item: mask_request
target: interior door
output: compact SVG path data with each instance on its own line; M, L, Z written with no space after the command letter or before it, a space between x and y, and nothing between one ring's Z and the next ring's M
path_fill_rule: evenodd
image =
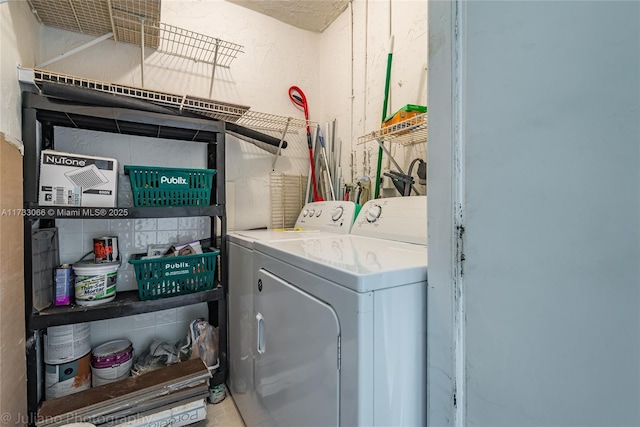
M338 318L332 307L284 280L260 268L254 288L254 306L256 329L255 387L258 398L270 417L270 422L278 426L339 426L339 385L340 377L338 353L340 330Z

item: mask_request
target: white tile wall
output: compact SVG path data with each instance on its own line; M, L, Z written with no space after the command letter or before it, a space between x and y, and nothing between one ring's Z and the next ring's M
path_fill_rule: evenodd
M210 218L121 219L97 219L83 220L65 219L56 221L60 239L60 262L73 263L92 250L93 238L108 235L118 237L121 265L118 274L117 291L136 290L137 286L133 272L133 266L127 262L132 253L146 252L148 244L162 243L171 244L189 240L206 238L210 236ZM56 128L55 140L57 150L76 153L114 157L119 161L118 206L132 206L131 189L128 176L124 176L124 164L197 168L206 168L206 148L204 144L111 134L90 131ZM116 339L127 339L131 341L137 354L142 353L154 338L173 343L187 335L189 322L199 317L207 317L207 303L183 307L119 318L91 322L91 347Z

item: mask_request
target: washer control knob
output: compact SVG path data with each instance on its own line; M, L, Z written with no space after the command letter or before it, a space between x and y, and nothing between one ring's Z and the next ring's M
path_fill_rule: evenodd
M309 209L308 214L309 217L313 217L313 216L315 212L315 210L313 209Z
M382 209L380 205L375 204L367 210L366 217L367 221L371 223L375 222L380 216L381 214Z
M318 210L317 210L315 215L316 217L320 217L321 213L322 215L322 210L320 209Z
M303 213L303 217L307 217L308 213L308 211L306 208L304 211L303 209L302 215Z
M331 218L333 221L338 221L342 216L344 212L344 208L342 206L338 206L332 213Z

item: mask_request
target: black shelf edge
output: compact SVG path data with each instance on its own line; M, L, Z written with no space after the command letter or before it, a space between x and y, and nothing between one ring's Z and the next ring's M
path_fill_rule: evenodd
M145 218L186 217L203 216L222 216L225 208L221 205L199 206L144 207L76 207L54 206L43 206L33 203L26 203L24 209L9 209L2 214L13 215L19 215L33 220L42 219L112 219Z
M200 303L224 300L225 296L221 285L211 290L153 300L141 301L138 296L138 291L120 291L116 293L116 297L113 301L94 306L81 306L77 305L65 306L52 306L31 314L29 325L31 330L36 330L48 327L55 326L101 320L157 311Z

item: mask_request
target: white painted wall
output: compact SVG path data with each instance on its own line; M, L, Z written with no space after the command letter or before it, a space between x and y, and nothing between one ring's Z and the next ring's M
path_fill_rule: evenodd
M379 129L381 124L388 51L390 35L394 35L394 44L388 110L393 113L407 104L426 105L427 19L427 2L415 0L373 1L356 0L322 35L320 42L320 84L322 92L322 121L337 120L337 136L343 143L342 160L344 182L352 182L351 169L351 153L354 157L354 175L355 181L365 175L373 178L376 168L378 145L373 141L358 146L358 137ZM390 148L395 159L407 173L409 164L416 157L426 159L426 143L405 147L394 143ZM383 164L383 168L389 169L388 158ZM417 186L423 192L423 187Z
M0 4L0 130L10 139L20 141L22 136L21 121L21 109L20 90L17 78L17 66L33 67L39 54L40 26L28 6L27 2L19 1L10 1Z
M449 148L429 151L432 160L430 188L438 189L429 204L430 309L441 306L454 314L441 317L442 312L429 312L429 334L442 325L450 340L430 335L430 415L434 425L452 424L455 408L445 403L455 383L458 425L640 425L640 182L640 31L640 5L636 2L458 2L447 6L435 1L430 8L430 19L434 26L430 41L430 88L443 88L430 92L430 133ZM463 275L457 277L450 263L433 261L455 256L451 206L460 214L459 223L465 227ZM452 321L460 296L462 300L462 324ZM442 355L455 353L457 366L452 370ZM457 31L456 58L452 60L454 27Z

